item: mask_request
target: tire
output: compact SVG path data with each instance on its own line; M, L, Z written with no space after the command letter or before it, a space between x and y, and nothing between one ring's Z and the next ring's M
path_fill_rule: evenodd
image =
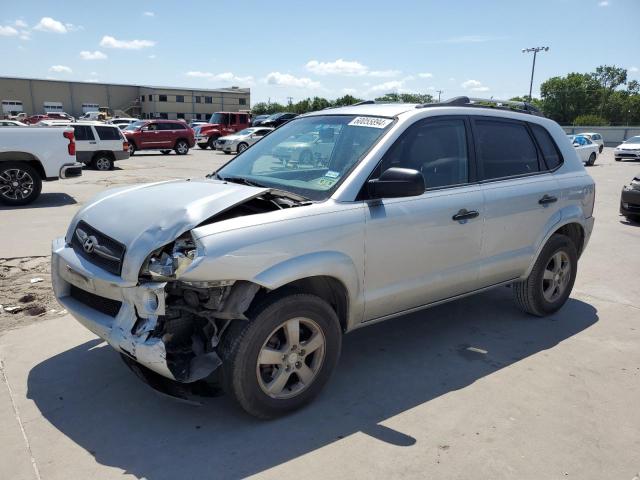
M342 337L339 321L335 312L328 303L316 296L305 294L291 294L284 296L268 297L248 314L250 321L235 321L223 342L222 354L223 358L222 379L223 388L248 414L264 419L274 418L303 407L316 397L330 377L337 363L340 353ZM286 334L284 325L294 325L299 325L297 345L290 344L288 338L296 338ZM264 357L268 362L258 363L261 353L266 351L274 355ZM316 347L310 352L305 349L311 339L317 339L312 343ZM308 383L303 381L303 372L309 379Z
M206 149L208 148L208 144L206 143L199 143L197 144L199 148L207 150Z
M241 153L248 148L248 144L244 142L241 142L237 147L237 152L238 154Z
M207 144L208 147L215 151L215 142L217 141L218 137L209 137Z
M589 157L588 162L587 160L587 165L589 166L593 166L595 162L596 158L596 154L594 151Z
M599 153L602 153L604 148L604 145L600 145L599 148Z
M103 171L107 171L112 170L114 166L114 162L113 158L108 155L104 154L98 154L92 159L91 163L92 167L96 170Z
M21 162L3 162L0 162L0 203L12 206L26 205L34 201L40 194L42 186L42 181L40 176L35 169L28 164Z
M134 155L137 149L135 144L134 143L130 141L129 144L129 155L132 156Z
M515 302L524 312L540 317L554 313L561 308L569 297L575 281L577 270L577 252L576 247L570 238L561 234L554 234L543 248L530 273L526 280L515 282L513 288ZM544 279L545 275L553 275L557 265L559 268L555 277ZM554 296L553 283L558 285L557 296ZM568 264L568 270L564 269L565 260Z
M232 153L228 151L224 151L222 152L226 155L230 155Z
M617 157L615 157L615 161L619 162L620 160L621 162L621 158Z
M177 155L186 155L189 151L189 144L184 140L178 140L175 145L174 151L175 151Z
M171 153L171 150L160 150L160 151L163 155L167 155Z

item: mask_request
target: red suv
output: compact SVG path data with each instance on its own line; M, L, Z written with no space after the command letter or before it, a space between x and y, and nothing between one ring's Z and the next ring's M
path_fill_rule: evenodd
M179 120L141 120L128 125L123 131L129 144L129 152L132 156L137 150L159 150L164 154L168 154L173 150L179 155L185 155L195 144L194 134L192 129L184 122Z

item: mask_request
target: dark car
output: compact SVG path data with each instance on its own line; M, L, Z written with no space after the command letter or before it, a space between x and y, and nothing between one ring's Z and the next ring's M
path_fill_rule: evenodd
M276 128L294 118L298 115L297 114L286 112L280 112L270 116L259 125L259 126Z
M629 185L624 186L621 194L620 213L631 221L640 221L640 174L637 174L632 180Z
M137 150L159 150L164 154L168 154L173 150L179 155L187 154L190 148L194 147L195 143L194 132L184 121L178 120L143 120L129 124L123 131L129 143L129 152L132 156Z
M266 114L264 115L257 115L257 116L253 118L252 125L253 126L257 126L261 125L264 121L268 119L271 115Z

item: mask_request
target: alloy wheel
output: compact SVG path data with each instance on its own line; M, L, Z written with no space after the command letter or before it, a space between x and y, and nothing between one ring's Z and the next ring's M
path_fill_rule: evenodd
M571 279L571 263L569 257L563 250L555 252L549 260L545 268L542 281L542 292L546 301L552 303L562 296L566 289Z
M28 172L17 168L11 168L3 171L0 175L0 194L10 200L21 200L30 196L34 190L34 180Z
M179 142L176 147L177 152L180 154L186 154L188 151L188 145L184 142Z
M99 157L101 158L96 159L95 165L96 165L97 170L104 171L110 170L111 166L111 163L109 159L104 157Z
M256 367L256 372L259 385L264 393L274 399L285 399L295 397L307 388L314 381L321 369L325 356L326 342L324 334L316 322L308 318L299 317L287 320L274 329L267 338L259 352Z

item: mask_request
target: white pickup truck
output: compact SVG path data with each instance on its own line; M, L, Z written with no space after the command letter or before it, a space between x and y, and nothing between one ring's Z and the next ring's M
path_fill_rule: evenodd
M40 194L42 186L42 181L50 181L82 175L82 164L76 161L76 148L73 128L66 127L37 128L33 127L8 127L0 129L0 203L13 206L28 204L36 199Z

